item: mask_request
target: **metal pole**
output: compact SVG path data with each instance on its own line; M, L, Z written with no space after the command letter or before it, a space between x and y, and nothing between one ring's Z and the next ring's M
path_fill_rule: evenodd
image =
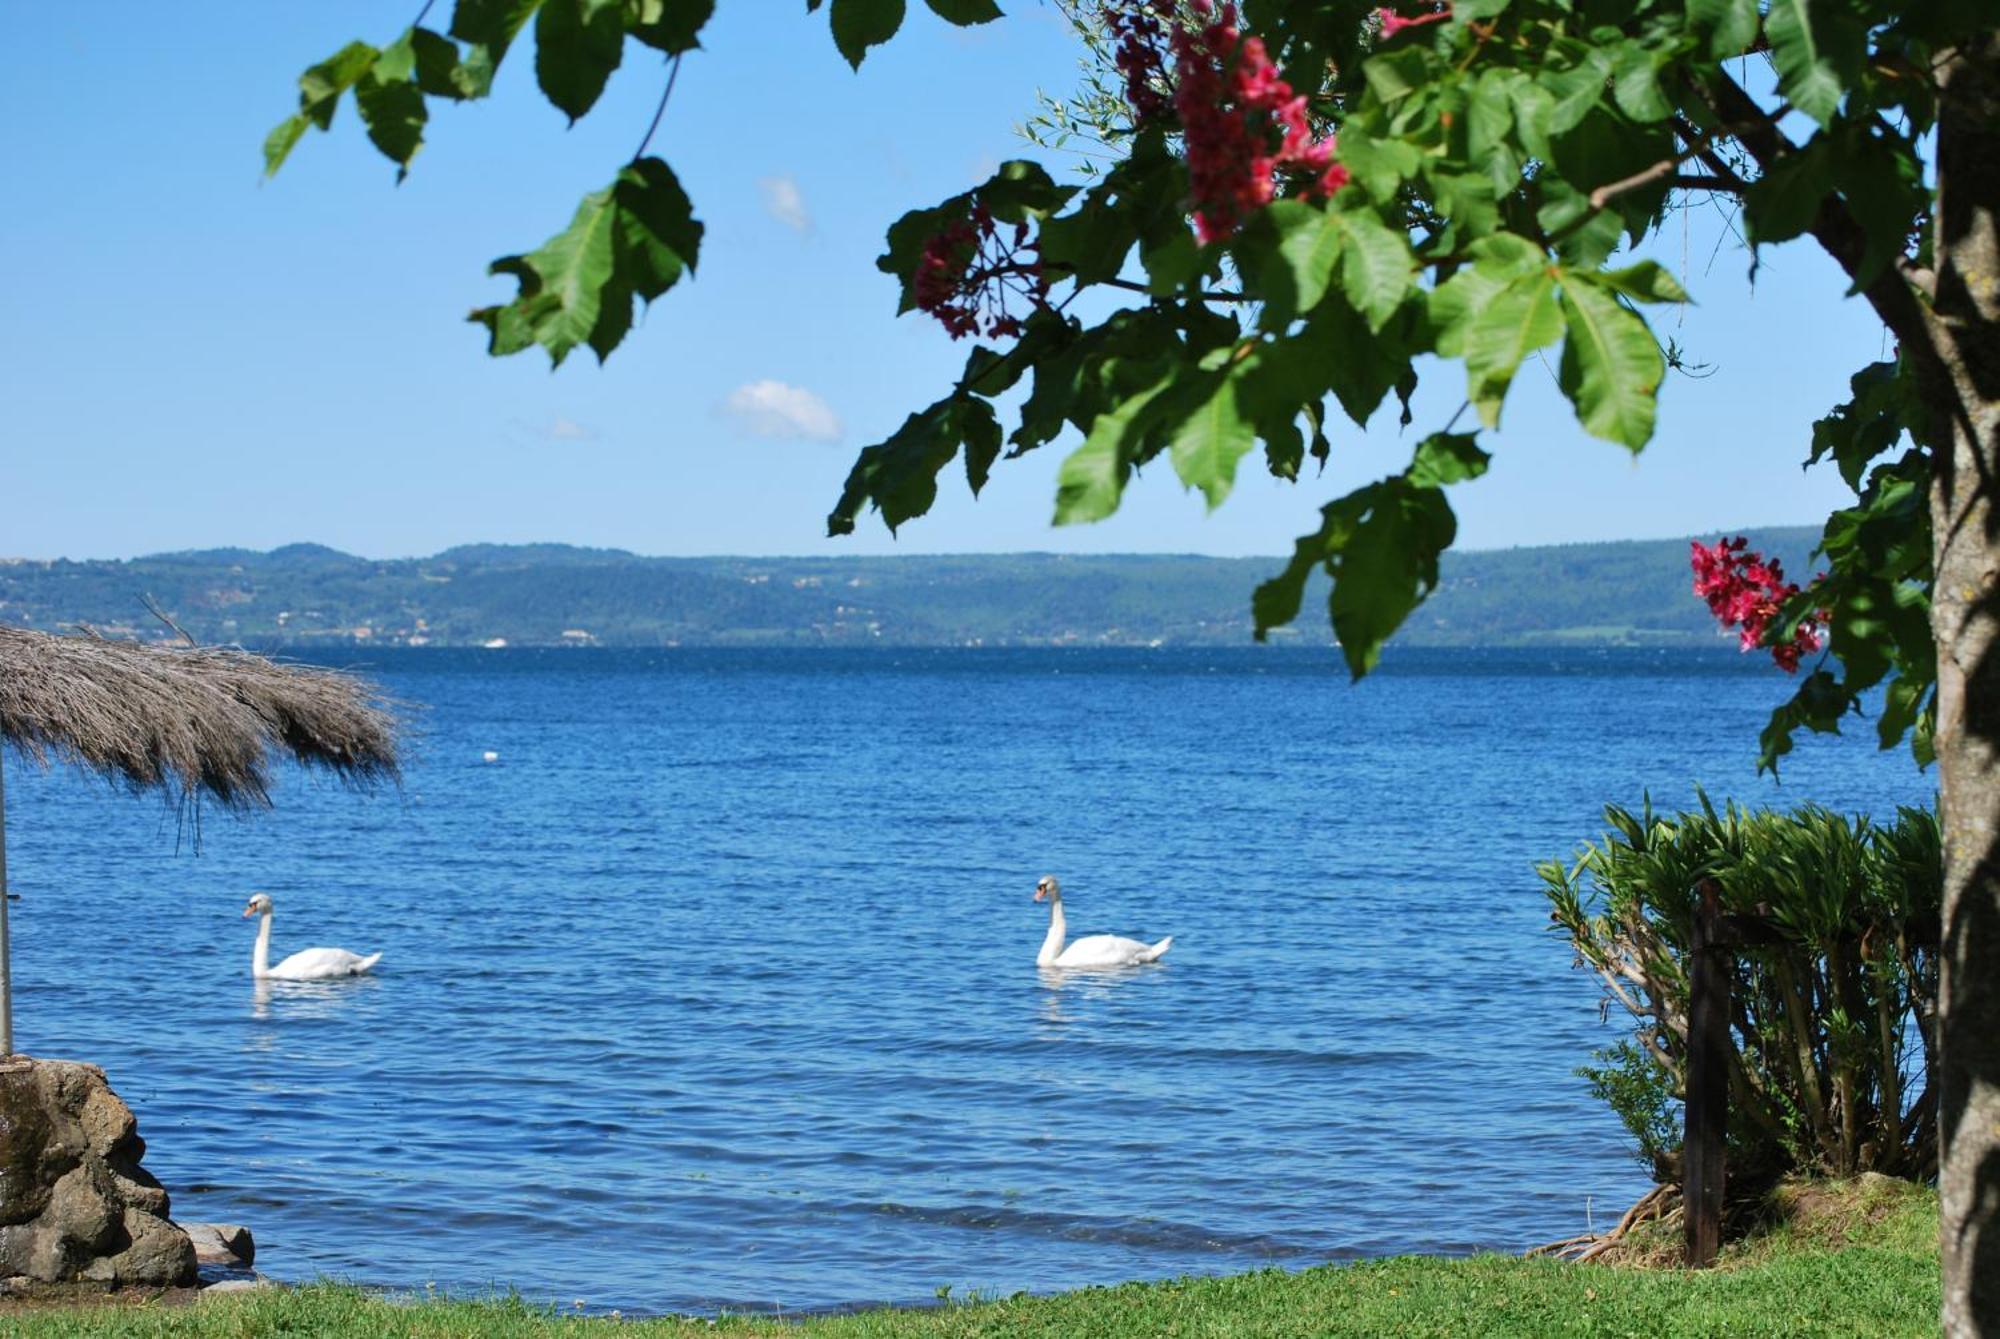
M5 834L4 747L0 747L0 1059L14 1054L11 1003L11 953L8 932L8 889Z

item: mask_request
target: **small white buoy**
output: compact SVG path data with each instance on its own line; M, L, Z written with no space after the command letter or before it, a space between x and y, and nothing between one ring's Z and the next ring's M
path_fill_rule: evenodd
M500 757L499 752L492 750L485 750L482 756L484 762L490 764L497 763Z

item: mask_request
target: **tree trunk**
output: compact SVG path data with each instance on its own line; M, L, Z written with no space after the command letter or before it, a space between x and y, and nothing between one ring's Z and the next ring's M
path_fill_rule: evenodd
M2000 34L1990 32L1946 57L1941 72L1935 249L1936 295L1931 327L1936 355L1925 390L1934 460L1935 574L1933 620L1938 652L1938 755L1945 868L1940 993L1940 1181L1945 1333L1953 1336L2000 1335L2000 510L1994 486L2000 475Z

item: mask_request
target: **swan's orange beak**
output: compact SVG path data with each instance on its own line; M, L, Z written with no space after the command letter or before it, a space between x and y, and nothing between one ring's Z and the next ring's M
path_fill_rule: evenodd
M1034 894L1033 901L1040 902L1045 900L1047 892L1047 888L1038 886Z
M254 905L247 906L242 914L242 918L248 918L256 914L256 909Z

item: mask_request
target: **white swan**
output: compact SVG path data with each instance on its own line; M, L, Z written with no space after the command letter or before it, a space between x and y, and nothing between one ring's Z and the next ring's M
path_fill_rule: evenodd
M1037 958L1037 966L1064 968L1104 968L1125 966L1155 961L1167 952L1172 943L1172 935L1151 946L1133 939L1110 935L1094 935L1081 938L1065 947L1066 927L1059 882L1053 875L1044 875L1037 883L1034 900L1050 903L1050 928Z
M359 975L368 971L381 959L381 953L363 956L339 948L321 947L310 948L290 955L273 968L268 963L274 904L269 895L260 892L252 895L243 913L244 917L259 916L261 920L253 954L253 977L257 979L295 980L315 980Z

